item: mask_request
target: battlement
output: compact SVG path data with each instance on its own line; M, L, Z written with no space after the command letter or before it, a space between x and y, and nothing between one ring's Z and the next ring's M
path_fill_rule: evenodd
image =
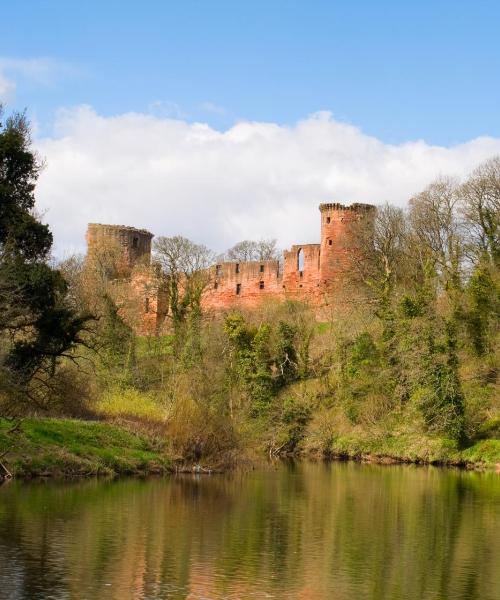
M140 235L148 237L151 239L154 237L154 234L145 229L141 229L130 226L122 225L109 224L93 223L88 223L88 231L92 230L97 232L98 231L103 231L130 232L134 232Z
M350 205L345 205L338 203L321 203L319 207L320 212L331 211L342 211L365 212L375 210L376 207L374 205L362 203L354 203Z

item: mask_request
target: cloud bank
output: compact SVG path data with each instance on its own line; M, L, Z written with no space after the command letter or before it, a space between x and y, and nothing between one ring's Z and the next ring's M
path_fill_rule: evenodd
M401 205L440 174L464 176L479 163L500 151L500 138L481 137L449 148L429 145L420 140L397 145L386 144L365 134L354 126L337 121L327 112L316 113L290 126L258 122L241 122L222 132L204 124L135 113L105 118L86 106L59 113L52 136L36 140L36 148L47 164L40 177L37 193L38 204L55 235L55 251L59 256L84 249L84 233L88 222L124 224L147 228L157 235L184 235L219 252L242 239L277 238L280 246L320 241L318 204L322 202L364 202L380 204L386 201Z

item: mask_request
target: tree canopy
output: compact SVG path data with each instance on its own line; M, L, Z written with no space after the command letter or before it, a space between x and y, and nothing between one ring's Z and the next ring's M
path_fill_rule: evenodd
M1 405L15 412L18 402L34 402L39 406L49 387L49 378L55 374L58 361L62 356L68 355L76 344L82 342L81 332L90 317L71 308L67 300L67 284L60 271L52 267L48 261L53 239L48 226L40 221L35 212L35 186L42 164L31 147L30 127L24 114L15 114L4 119L3 110L0 114L0 366L4 384L0 392L6 402Z

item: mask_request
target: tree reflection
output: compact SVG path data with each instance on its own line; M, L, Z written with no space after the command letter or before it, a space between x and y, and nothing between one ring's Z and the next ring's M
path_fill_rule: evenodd
M279 598L325 599L330 598L411 599L438 598L489 599L500 593L500 578L495 561L500 545L499 517L500 479L494 475L427 468L362 466L350 463L285 465L275 470L225 476L179 476L163 479L22 484L16 481L0 490L0 590L10 598L106 598L112 600L132 598L264 598L266 593Z

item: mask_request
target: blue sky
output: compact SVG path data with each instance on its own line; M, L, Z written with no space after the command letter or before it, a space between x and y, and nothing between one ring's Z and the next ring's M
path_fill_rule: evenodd
M339 1L161 1L24 1L1 0L0 57L15 61L41 59L48 61L46 77L34 77L12 62L3 67L4 77L16 84L14 107L28 107L43 131L48 130L58 108L89 104L101 115L108 116L134 111L207 123L223 130L242 119L291 124L319 110L330 110L336 119L358 126L367 134L392 144L421 138L430 144L451 145L482 135L500 136L500 4L499 0Z
M26 107L34 125L34 146L46 162L36 190L38 207L53 230L57 255L84 250L84 233L88 222L120 223L148 228L157 235L183 235L220 252L242 239L277 238L281 247L319 240L318 203L336 201L404 204L436 177L450 175L462 178L483 161L500 152L500 0L337 1L259 0L150 1L110 0L0 0L0 99L16 110Z

